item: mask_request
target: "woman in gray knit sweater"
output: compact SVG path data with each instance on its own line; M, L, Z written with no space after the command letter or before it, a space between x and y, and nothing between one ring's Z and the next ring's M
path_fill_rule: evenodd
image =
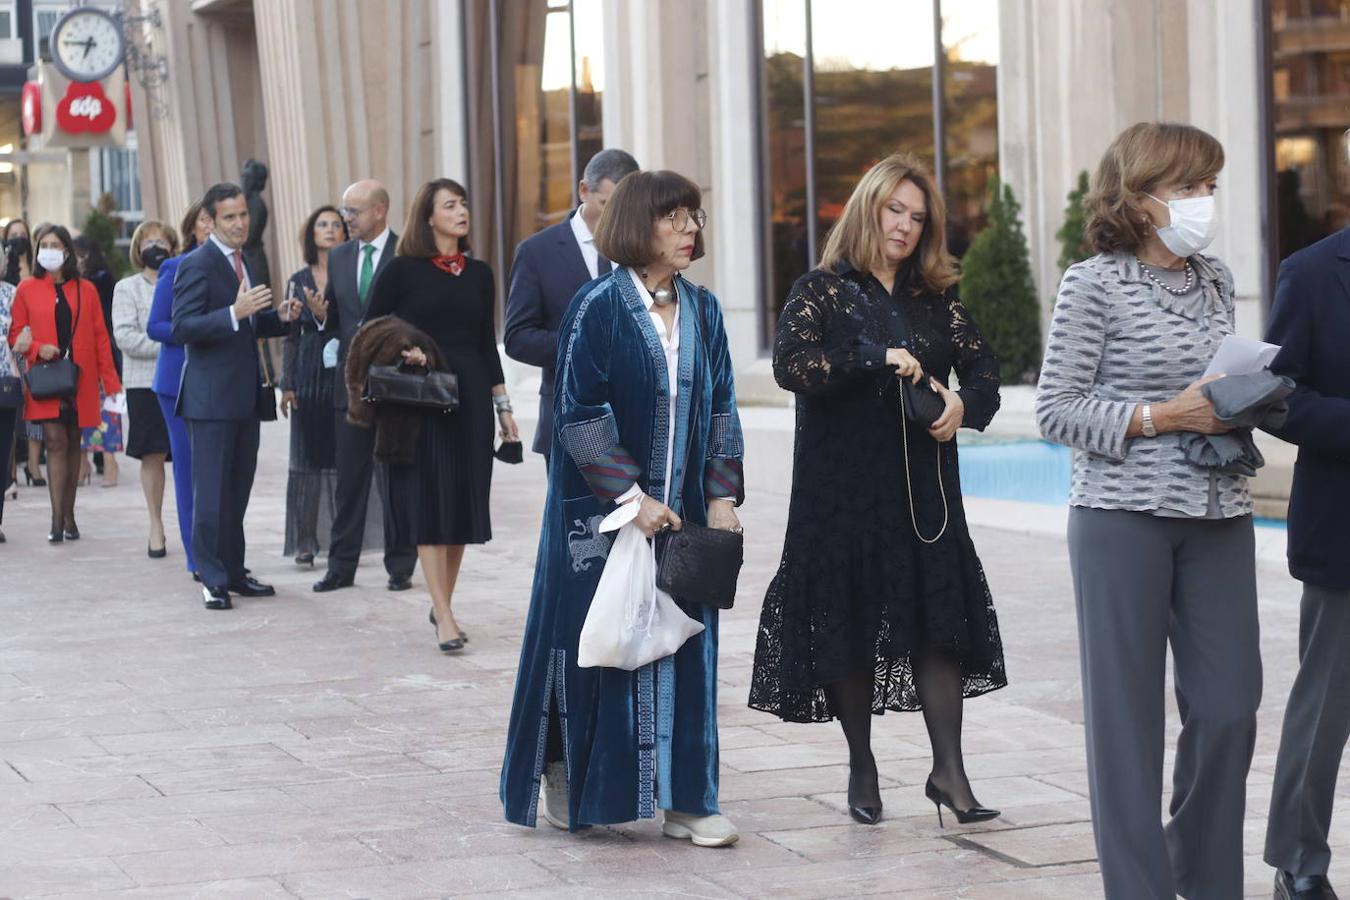
M1182 434L1226 431L1201 391L1202 375L1223 337L1234 331L1234 290L1230 272L1216 258L1200 255L1215 235L1214 191L1224 152L1215 138L1192 126L1141 122L1117 136L1098 166L1088 204L1087 237L1099 254L1068 269L1059 289L1036 399L1036 419L1045 438L1074 448L1068 541L1078 615L1091 805L1102 875L1109 898L1242 897L1245 783L1252 756L1261 686L1252 506L1245 479L1189 465L1181 449ZM1169 822L1163 827L1159 815L1164 772L1166 655L1172 644L1175 690L1182 725L1177 744Z

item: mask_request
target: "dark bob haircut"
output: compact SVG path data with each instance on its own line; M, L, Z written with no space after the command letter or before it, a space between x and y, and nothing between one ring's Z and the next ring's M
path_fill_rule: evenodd
M319 250L314 234L318 218L325 213L331 213L337 216L342 230L342 238L344 242L349 239L349 232L345 221L335 207L331 205L325 205L314 210L306 220L301 233L301 240L304 261L309 265L317 264L319 256Z
M196 234L196 223L203 209L203 204L201 200L196 200L189 206L180 223L180 230L183 236L183 253L195 249L197 245Z
M430 222L434 208L436 195L442 190L448 191L468 204L467 190L458 182L448 178L441 178L427 182L418 190L410 207L404 230L397 245L397 255L428 259L440 255L435 239L435 234ZM459 253L468 253L470 246L467 236L459 238Z
M214 185L207 190L202 199L202 205L212 219L216 219L217 204L223 201L244 196L244 191L236 183L222 182Z
M680 208L693 212L701 207L701 191L695 183L680 174L667 170L634 172L621 180L606 205L595 230L594 243L598 251L616 265L638 268L648 265L654 260L654 231L657 220ZM699 229L695 237L692 259L696 260L705 255L703 230Z
M66 227L58 224L45 223L38 226L32 240L36 258L36 251L43 239L50 235L56 237L62 245L66 255L59 274L62 281L71 281L79 278L79 269L72 237ZM35 277L44 277L49 273L35 260L32 270Z

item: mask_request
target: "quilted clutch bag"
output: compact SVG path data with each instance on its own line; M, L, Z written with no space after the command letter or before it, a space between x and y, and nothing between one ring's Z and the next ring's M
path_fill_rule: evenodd
M946 407L945 401L925 378L921 383L917 385L905 378L901 383L903 412L908 420L926 429L931 427L943 413Z
M400 365L371 365L362 398L364 402L377 405L395 405L453 413L459 406L458 378L452 373L426 370Z
M664 532L657 537L659 554L657 586L679 600L702 603L725 609L733 608L738 578L744 556L744 534L711 528L685 521L681 530Z

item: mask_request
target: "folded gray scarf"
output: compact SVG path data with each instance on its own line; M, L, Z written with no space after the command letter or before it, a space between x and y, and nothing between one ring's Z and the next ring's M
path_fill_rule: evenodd
M1217 469L1220 473L1252 477L1265 461L1254 441L1253 428L1277 429L1283 425L1288 413L1287 398L1296 386L1288 377L1275 375L1267 369L1256 373L1228 376L1206 384L1201 390L1213 405L1216 418L1235 429L1225 434L1209 435L1186 433L1182 435L1180 445L1189 463L1197 466Z

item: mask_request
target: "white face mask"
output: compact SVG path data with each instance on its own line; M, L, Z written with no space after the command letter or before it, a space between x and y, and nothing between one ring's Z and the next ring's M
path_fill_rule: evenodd
M1217 235L1218 227L1214 195L1163 201L1149 193L1150 198L1169 207L1170 224L1155 229L1165 248L1179 257L1186 258L1202 251L1210 245Z
M64 263L66 258L66 254L63 250L56 248L44 248L37 251L36 258L37 262L42 268L48 272L58 272Z

